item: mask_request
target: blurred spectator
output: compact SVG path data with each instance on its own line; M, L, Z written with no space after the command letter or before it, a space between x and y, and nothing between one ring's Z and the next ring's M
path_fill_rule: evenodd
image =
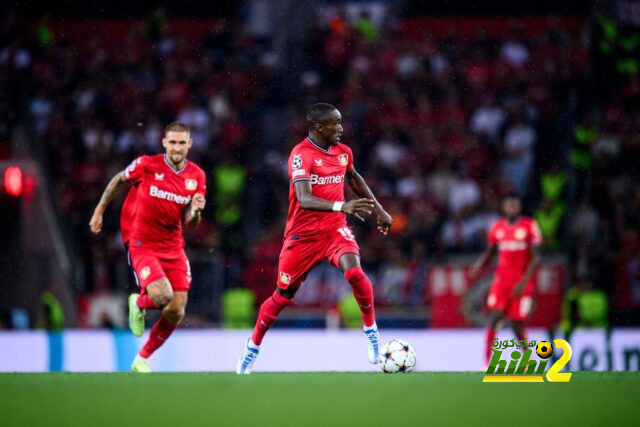
M590 203L588 199L584 198L573 215L570 227L572 235L577 238L586 240L588 242L595 242L598 230L599 218L598 214Z
M534 128L525 121L523 117L519 115L507 129L504 138L504 145L505 157L502 163L502 170L504 175L512 184L516 192L522 197L525 195L529 178L534 161L534 146L536 139L536 133Z
M563 217L565 212L565 205L561 202L555 202L555 203L548 199L543 199L534 213L534 219L538 222L543 238L543 247L550 251L557 251L561 249L562 245L559 239L559 234Z
M582 327L588 327L605 328L609 326L608 318L609 312L607 296L600 290L592 289L588 282L584 280L578 280L575 286L571 287L566 293L562 305L562 317L561 326L566 337L570 337L574 329Z
M372 43L376 41L378 37L378 30L375 24L371 19L370 13L367 11L362 11L358 18L353 22L353 27L362 37L367 43Z
M558 164L554 163L546 170L541 174L540 181L540 188L542 197L555 202L561 201L563 198L563 194L566 188L568 180L568 175L565 171L561 170Z
M205 152L209 148L212 130L211 127L211 119L207 110L201 106L192 98L188 102L186 106L178 113L178 120L188 125L191 131L190 135L193 140L193 144L192 149L196 152Z

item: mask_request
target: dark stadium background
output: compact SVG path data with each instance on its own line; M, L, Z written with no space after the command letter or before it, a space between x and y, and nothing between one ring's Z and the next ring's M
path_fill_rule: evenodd
M523 197L525 212L545 221L545 275L548 291L534 323L545 328L585 326L640 326L640 191L637 161L640 157L640 123L638 69L638 17L614 17L615 5L638 2L531 1L433 1L359 2L364 12L342 21L345 2L178 2L58 2L31 4L14 1L3 4L0 26L0 168L19 164L24 173L22 195L10 196L2 186L0 322L1 328L125 327L124 296L132 289L118 230L120 197L105 214L105 229L99 237L91 236L87 225L91 212L109 178L137 155L159 151L158 128L177 118L202 122L191 157L208 171L209 194L204 224L186 236L195 276L185 327L225 326L236 320L246 327L253 313L225 314L223 301L242 301L243 295L228 290L251 289L256 306L272 292L280 239L286 213L287 181L282 169L290 148L306 135L303 111L315 100L337 104L345 118L345 141L353 147L357 167L396 220L391 238L377 237L372 221L356 227L365 268L373 275L381 325L411 328L483 325L482 304L489 274L475 288L465 278L463 291L440 298L432 288L435 273L454 279L484 247L486 225L496 214L500 196L513 189ZM348 310L339 303L347 287L329 268L320 268L291 310L278 322L279 327L348 324ZM266 3L287 13L265 23L256 15ZM388 8L380 24L372 25L366 8L381 4ZM596 317L586 318L579 299L586 294L595 302ZM618 29L612 39L610 23Z

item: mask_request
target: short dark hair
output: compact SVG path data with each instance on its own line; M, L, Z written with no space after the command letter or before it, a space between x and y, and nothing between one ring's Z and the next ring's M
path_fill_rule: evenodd
M166 126L165 131L165 136L169 131L180 132L186 132L190 134L190 129L188 125L182 122L176 121L175 121Z
M313 129L315 124L322 124L326 119L327 114L337 110L337 108L330 104L326 103L316 103L308 109L306 117L309 129L309 131Z
M502 203L503 202L509 199L516 199L519 201L521 201L520 195L517 192L513 191L509 191L503 195L501 199Z

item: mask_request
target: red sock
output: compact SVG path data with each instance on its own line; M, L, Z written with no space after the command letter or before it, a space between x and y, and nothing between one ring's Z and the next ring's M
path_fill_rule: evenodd
M141 309L157 309L156 305L155 304L151 298L146 294L140 294L136 301L136 305Z
M140 357L147 358L155 352L169 337L178 326L169 322L164 316L160 316L160 318L151 330L148 340L139 353Z
M365 328L374 325L375 321L374 308L374 302L372 285L370 281L363 271L361 267L357 266L348 270L344 273L345 277L352 287L353 293L360 307Z
M276 292L274 292L272 296L266 299L261 306L252 337L253 344L260 345L266 333L273 324L281 311L292 302L292 299L288 299Z
M492 345L495 338L496 333L495 329L490 327L491 328L487 328L486 335L486 346L485 361L485 365L488 365L492 355Z

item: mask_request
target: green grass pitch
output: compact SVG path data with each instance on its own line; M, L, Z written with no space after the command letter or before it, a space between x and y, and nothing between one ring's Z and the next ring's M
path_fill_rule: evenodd
M574 372L570 383L504 384L482 383L483 373L416 373L388 375L380 373L255 373L248 376L237 376L231 373L155 373L147 375L127 373L94 373L0 374L0 426L237 426L393 426L562 425L636 425L640 417L640 373L596 373Z

